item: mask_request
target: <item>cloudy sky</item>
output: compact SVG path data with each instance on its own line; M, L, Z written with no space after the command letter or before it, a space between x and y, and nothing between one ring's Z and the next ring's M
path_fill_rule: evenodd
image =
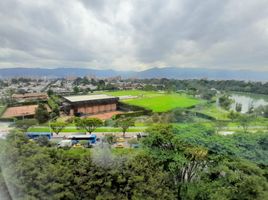
M209 0L203 1L195 0L74 0L0 0L0 68L13 67L86 67L101 69L140 70L155 67L173 66L178 67L194 67L211 68L268 70L268 0Z

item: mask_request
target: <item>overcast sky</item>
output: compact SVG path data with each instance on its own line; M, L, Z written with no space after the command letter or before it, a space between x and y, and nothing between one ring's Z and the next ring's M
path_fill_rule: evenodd
M195 67L210 68L268 70L268 0L177 0L171 1L163 0L42 0L0 0L0 68L9 67L87 67L100 69L141 70L153 67L163 67L167 66L182 67Z

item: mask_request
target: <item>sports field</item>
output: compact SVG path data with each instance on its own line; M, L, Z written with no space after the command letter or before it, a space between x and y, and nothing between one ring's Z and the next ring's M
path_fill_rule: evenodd
M172 93L170 94L161 92L153 91L128 90L122 90L124 91L107 92L106 94L112 95L115 96L132 96L135 98L122 100L122 102L129 103L127 104L139 106L149 109L150 109L154 112L164 112L177 108L187 108L193 106L202 102L201 100L188 96L184 94Z

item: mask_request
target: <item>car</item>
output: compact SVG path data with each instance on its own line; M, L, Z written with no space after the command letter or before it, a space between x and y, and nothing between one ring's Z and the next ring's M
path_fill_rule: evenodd
M84 146L78 143L76 144L75 144L71 147L74 148L84 148Z
M119 143L125 142L125 139L121 137L117 139L117 142L121 142Z
M71 147L72 147L73 143L72 140L65 139L65 140L60 141L58 144L58 148Z
M115 145L115 148L124 148L124 144L120 143L119 143Z

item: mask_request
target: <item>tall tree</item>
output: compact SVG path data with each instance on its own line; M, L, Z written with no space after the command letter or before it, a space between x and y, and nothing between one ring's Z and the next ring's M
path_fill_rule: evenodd
M128 129L130 126L134 126L135 123L133 119L131 118L121 118L117 120L116 119L115 127L120 127L122 131L123 135L124 138L125 136L125 134Z
M99 118L76 118L75 121L76 127L79 129L85 129L87 133L91 134L96 128L101 126L102 125L103 125L102 119L101 121Z
M50 125L50 129L51 127L52 131L58 135L66 126L68 124L66 122L56 121L55 122L51 122Z
M48 121L49 117L49 113L46 106L43 104L39 104L35 111L35 117L39 123L43 123Z
M244 132L246 133L248 130L248 126L249 128L250 123L252 120L252 116L246 115L241 115L238 119L238 121L240 125L243 129Z
M227 110L229 110L232 103L233 102L229 95L224 95L220 97L219 100L219 105L223 108Z
M236 103L236 104L235 108L236 112L241 112L242 110L242 104L240 103Z
M228 114L228 118L230 118L232 122L239 117L239 113L235 113L233 110Z

